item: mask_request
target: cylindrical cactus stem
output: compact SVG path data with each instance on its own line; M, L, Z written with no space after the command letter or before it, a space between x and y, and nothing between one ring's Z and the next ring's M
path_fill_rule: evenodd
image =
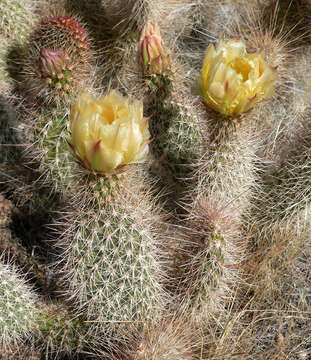
M8 38L21 44L26 39L30 32L33 21L33 6L32 1L26 0L22 2L18 0L3 0L0 4L0 34L4 34Z
M300 271L305 273L304 264L301 269L301 261L305 261L305 257L309 250L311 202L310 183L310 169L311 165L310 156L311 135L310 118L310 108L304 104L304 111L290 113L287 106L281 120L285 126L276 137L274 144L275 151L273 168L268 168L262 175L258 190L252 199L253 203L252 210L249 217L250 221L246 229L249 239L249 247L252 251L249 261L244 264L250 275L249 279L252 283L255 289L253 296L258 303L276 295L274 290L279 287L281 296L289 296L291 290L285 290L280 286L275 286L283 283L285 276L295 274Z
M144 324L143 330L139 332L135 332L129 336L129 340L127 342L127 346L121 346L120 352L115 357L115 359L142 360L156 359L179 360L191 360L200 359L201 335L201 331L190 320L188 315L178 313L172 316L166 317L161 320L156 324L152 324L148 323Z
M96 350L92 346L100 343L89 334L89 328L87 323L80 317L73 317L64 304L56 303L45 304L41 301L38 305L39 311L35 319L36 322L35 337L34 341L41 350L41 353L47 356L53 356L53 358L57 358L61 355L74 355L80 353L87 352L90 354L96 354Z
M90 64L91 60L90 41L86 31L76 18L65 14L59 15L48 15L41 18L34 28L27 45L26 59L24 61L23 75L26 88L27 87L28 95L35 99L38 95L45 103L57 102L65 98L71 97L77 92L78 88L83 88L90 79L90 73L91 69Z
M210 196L200 198L199 202L189 211L188 218L189 233L186 239L183 251L178 254L181 258L181 268L179 269L180 279L178 290L185 302L189 306L194 318L198 322L207 317L210 311L225 310L226 299L230 299L233 295L234 289L242 279L242 273L239 267L245 258L245 245L240 227L235 215L235 207Z
M151 200L146 192L147 188L143 182L144 174L133 164L130 169L126 170L123 174L113 176L107 179L94 177L89 186L89 206L93 203L92 209L82 209L80 213L74 213L70 219L71 224L59 241L58 246L62 249L60 259L62 271L60 275L63 279L68 292L67 297L74 302L75 307L79 312L83 312L92 323L95 334L103 329L110 336L115 336L122 327L126 328L131 324L139 329L144 321L157 319L166 301L166 297L163 285L165 280L162 261L164 254L160 254L155 232L156 222L161 221L161 217L156 212Z
M130 32L137 31L137 28L143 24L144 20L152 10L152 6L158 8L158 4L152 4L152 2L148 0L118 0L114 2L103 0L102 3L102 8L105 15L106 21L109 25L109 29L111 34L114 38L128 36Z
M153 170L164 182L174 188L175 196L181 196L177 187L185 188L185 180L190 178L194 163L203 153L203 134L204 130L203 121L204 110L198 99L185 90L181 81L171 68L177 66L171 62L169 51L165 46L161 37L158 25L154 23L148 22L142 27L138 46L139 60L142 74L147 83L148 108L151 114L150 127L152 139L151 147L154 157Z
M309 198L308 191L309 182L307 174L309 165L308 160L308 151L310 144L310 127L308 123L310 97L309 99L310 77L307 71L310 55L310 51L304 48L298 50L296 56L287 63L280 63L283 79L286 75L286 72L292 74L292 87L281 89L281 96L273 102L273 109L268 113L264 113L264 121L270 128L270 139L265 143L265 147L262 152L265 156L264 161L269 165L261 169L260 187L258 187L259 194L255 194L252 200L253 205L250 214L252 221L250 228L253 235L253 244L254 248L269 246L277 237L278 229L281 239L288 230L288 237L294 241L294 235L295 231L299 239L299 232L303 233L308 227ZM284 103L284 94L287 98ZM269 38L265 40L270 43ZM279 61L283 57L279 56Z
M255 185L256 175L254 166L256 143L250 143L250 137L239 137L246 132L242 130L240 134L230 135L231 141L225 141L214 148L213 155L205 158L205 162L198 173L197 184L191 204L188 209L187 220L181 225L189 229L180 234L179 246L175 246L176 258L174 278L178 278L176 292L187 305L195 320L200 323L206 320L210 312L223 311L228 300L232 298L235 290L243 278L242 264L246 256L245 252L247 243L242 232L244 217L247 212Z
M256 128L259 118L257 111L247 112L258 101L271 94L275 77L272 69L266 65L261 55L257 54L247 55L243 41L231 40L227 42L221 42L216 49L210 44L203 63L201 86L201 91L204 103L216 111L207 109L207 120L210 138L209 149L199 162L196 176L197 185L192 196L192 203L189 210L187 226L195 233L189 240L183 242L177 252L180 257L181 280L186 291L182 295L193 309L198 320L207 312L200 309L210 310L225 303L225 298L232 296L233 287L237 285L241 276L240 266L245 253L246 241L243 241L242 231L245 215L249 209L251 196L256 185L257 176L255 166L257 158L256 153L260 144L260 138ZM260 64L262 72L251 77L255 85L248 89L249 83L243 83L242 72L246 77L256 63ZM247 65L249 61L253 62L251 66ZM260 91L260 97L256 92Z
M38 310L35 304L37 297L29 285L25 283L24 279L20 276L12 266L0 262L0 330L0 340L3 346L22 342L22 340L31 336L36 324L36 317L38 314Z
M210 150L203 156L198 165L197 177L198 181L196 192L197 201L206 196L216 202L233 207L235 209L234 214L239 220L250 204L250 197L256 181L255 163L257 159L256 152L260 143L259 137L254 131L254 125L252 121L256 122L256 117L253 119L251 114L242 119L240 124L235 124L233 120L226 121L217 115L209 113L210 118L210 131L211 137Z
M88 349L92 352L92 339L95 341L89 334L88 326L81 318L77 317L73 318L65 307L59 304L46 304L36 295L31 287L27 284L23 278L12 265L7 264L0 262L0 327L1 331L0 340L4 349L12 347L16 344L21 344L28 339L34 344L40 347L42 354L53 355L55 359L58 354L73 354Z
M156 317L166 300L166 295L163 289L164 278L159 247L156 240L155 228L161 220L144 173L140 166L130 163L140 163L147 159L149 139L148 120L143 117L142 102L136 100L132 101L113 91L106 96L97 100L88 94L83 94L72 108L70 122L60 108L50 115L46 111L37 123L35 147L39 158L43 183L51 185L52 191L60 191L62 196L75 210L68 213L64 220L65 231L59 241L61 252L62 277L65 284L67 298L70 298L78 312L82 311L92 323L96 333L103 328L108 332L134 321L139 327L144 319Z
M204 111L197 99L185 92L178 93L176 92L167 100L160 101L156 100L150 105L150 111L153 115L150 120L150 130L153 140L150 145L154 158L152 165L152 169L166 184L175 189L176 195L178 198L178 185L182 189L193 174L194 165L204 152L204 143L203 134L206 129L203 121Z
M285 138L280 141L279 146L283 153L282 160L271 174L266 174L265 179L262 183L261 196L257 197L254 202L254 215L255 222L260 229L270 227L271 223L275 225L279 223L283 223L283 230L286 223L290 232L294 228L303 232L308 224L308 214L310 210L310 183L309 170L311 165L310 158L311 130L309 123L310 110L306 109L289 128Z

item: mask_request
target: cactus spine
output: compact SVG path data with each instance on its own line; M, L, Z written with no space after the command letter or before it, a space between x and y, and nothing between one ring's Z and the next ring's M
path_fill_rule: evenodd
M85 86L90 73L90 59L91 59L89 38L85 30L76 18L65 14L48 15L40 20L31 34L27 48L26 59L23 70L25 82L30 96L34 98L39 96L45 103L58 102L67 97L72 97L74 93Z
M1 339L2 345L19 342L24 338L30 337L35 325L35 319L38 313L35 303L37 301L37 297L29 286L25 284L24 280L8 265L0 263L0 276L1 280L0 295L0 317Z
M21 44L27 37L31 28L33 16L32 15L32 5L31 1L27 0L21 3L20 1L16 0L3 0L0 5L0 33L4 34L8 38Z
M142 322L148 319L156 319L158 313L164 305L164 293L161 282L163 277L157 244L154 237L153 228L154 219L146 218L146 213L156 215L146 200L146 195L142 196L136 189L144 185L137 182L137 178L142 175L141 170L133 168L118 176L107 180L94 178L90 185L93 189L93 196L97 196L98 204L94 203L93 210L83 211L71 221L72 225L66 231L59 245L64 251L65 282L77 308L85 311L89 320L93 321L95 331L103 327L107 333L112 332L123 326L128 326L130 322L140 327Z
M46 353L55 356L59 353L66 354L72 354L91 344L91 338L87 332L87 327L80 318L72 318L66 309L62 309L56 304L47 305L43 303L13 266L1 262L0 267L0 276L1 280L0 293L0 313L1 345L8 351L15 344L20 344L32 337L39 336L40 340L36 340Z

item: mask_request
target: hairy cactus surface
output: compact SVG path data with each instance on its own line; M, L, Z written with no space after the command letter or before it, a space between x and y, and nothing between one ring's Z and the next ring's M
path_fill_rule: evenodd
M0 359L118 360L289 359L308 359L310 355L310 160L311 52L310 1L248 0L89 0L1 0L0 5Z
M51 14L42 17L36 25L29 38L29 41L26 47L26 56L23 70L24 76L24 80L30 94L34 98L38 96L47 103L60 100L67 96L72 96L78 89L89 77L89 63L91 59L90 46L90 42L86 31L76 18L66 14L56 15Z
M105 329L109 334L130 323L136 324L139 329L144 321L155 319L166 299L162 286L163 282L162 266L152 227L154 219L142 218L147 209L144 199L139 198L138 192L133 200L132 195L126 189L130 189L130 183L134 176L127 173L122 176L109 181L109 185L94 182L94 189L99 199L99 203L92 212L82 213L71 220L72 225L66 231L58 245L65 250L63 266L65 270L63 277L68 287L68 293L78 308L86 310L88 319L93 322L94 329ZM141 171L134 174L142 176Z
M0 5L0 16L1 14L0 32L10 39L21 43L26 40L32 25L33 19L32 12L34 7L34 3L28 0L21 3L20 1L16 0L3 0Z
M0 94L3 95L9 91L10 87L10 78L8 72L6 61L7 53L8 52L9 40L2 35L0 35L0 77L1 81L0 90Z
M47 305L40 302L34 291L17 272L15 268L8 264L1 263L1 305L0 309L1 321L1 345L9 350L13 346L24 343L26 339L38 342L46 354L51 354L55 357L58 353L69 354L75 353L78 349L91 344L91 339L87 331L87 327L80 318L72 318L65 308L61 308L56 304ZM36 336L38 340L34 340Z
M1 313L1 341L3 345L21 341L23 337L29 336L35 325L35 318L38 312L34 304L36 300L36 296L28 285L26 285L22 278L18 276L14 270L12 271L8 265L1 264L0 277L1 275Z

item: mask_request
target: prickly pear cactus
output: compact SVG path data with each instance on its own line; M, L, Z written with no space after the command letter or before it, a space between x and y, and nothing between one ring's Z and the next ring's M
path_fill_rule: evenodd
M88 359L183 360L240 357L250 359L309 358L311 297L310 288L310 119L310 1L183 0L43 1L1 0L0 8L0 250L0 357L4 359ZM14 206L6 211L8 199Z

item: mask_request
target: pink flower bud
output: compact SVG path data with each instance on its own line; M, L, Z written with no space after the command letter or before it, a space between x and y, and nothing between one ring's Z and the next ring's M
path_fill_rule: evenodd
M50 49L42 48L40 51L40 56L38 62L39 70L42 75L47 75L54 76L57 74L61 74L63 70L67 69L67 65L69 57L65 51L52 50Z
M139 55L140 61L143 71L144 75L162 74L169 70L170 66L169 56L167 50L162 41L159 29L157 25L152 23L148 23L142 28L138 48L139 46Z

